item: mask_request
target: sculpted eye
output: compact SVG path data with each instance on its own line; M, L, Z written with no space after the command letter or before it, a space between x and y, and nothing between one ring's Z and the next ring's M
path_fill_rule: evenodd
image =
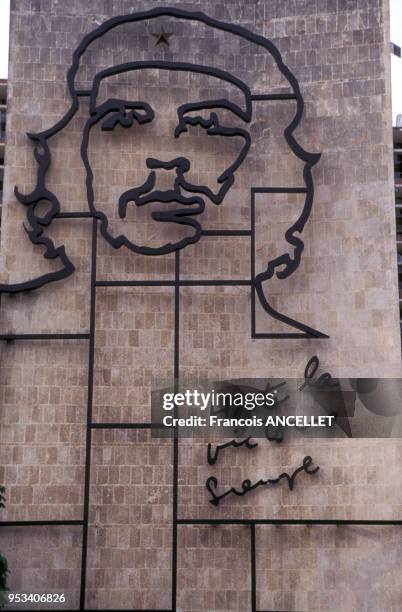
M132 126L134 122L142 124L152 121L154 115L152 109L135 109L127 107L119 110L116 110L108 114L107 118L102 122L101 129L107 131L113 131L117 124L125 128L128 128Z
M127 128L132 126L134 119L132 112L128 114L124 111L118 111L108 116L102 123L102 130L108 131L112 131L118 124L122 126Z
M191 115L187 114L180 117L180 121L178 125L175 130L175 135L176 139L181 133L189 131L188 130L187 126L195 126L199 125L205 129L208 129L212 127L218 127L219 123L218 118L216 113L208 111L204 116L200 114Z

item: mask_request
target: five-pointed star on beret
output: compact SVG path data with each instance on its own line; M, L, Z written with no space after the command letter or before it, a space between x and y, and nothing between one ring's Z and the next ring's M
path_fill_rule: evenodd
M165 45L169 46L169 39L172 35L172 33L165 32L162 26L161 32L157 34L152 34L152 36L153 36L157 39L155 45L156 46L162 43L167 44Z

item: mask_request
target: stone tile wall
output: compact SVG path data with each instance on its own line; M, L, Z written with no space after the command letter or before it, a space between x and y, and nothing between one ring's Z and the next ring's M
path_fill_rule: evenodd
M323 368L336 376L399 376L401 367L393 194L387 0L334 0L187 2L171 0L170 4L244 26L272 40L299 81L305 104L304 117L294 136L306 150L323 153L314 169L315 195L313 212L304 232L305 249L299 270L286 280L272 279L265 288L274 307L330 335L330 340L251 340L250 292L247 286L180 287L179 369L181 377L301 376L309 357L318 354ZM206 443L195 439L179 444L178 515L187 518L401 518L402 501L398 485L402 446L398 440L338 440L273 444L262 441L254 451L228 449L213 468L206 466ZM83 511L88 359L87 341L21 342L1 345L1 419L0 480L7 486L7 506L1 520L81 520ZM171 608L173 451L171 441L150 437L146 430L94 430L92 439L86 607L90 608L167 609ZM84 35L112 16L150 8L149 3L123 0L12 0L6 163L0 269L2 282L19 282L60 268L60 260L44 260L42 247L30 245L23 227L27 210L14 199L14 185L27 194L35 187L37 164L25 132L37 132L53 126L70 107L65 78L73 51ZM257 609L394 612L400 608L401 581L394 569L400 564L399 528L256 527ZM174 287L170 287L110 287L97 289L93 418L94 422L147 423L151 386L174 376ZM180 101L225 93L241 104L239 94L207 77L153 70L103 81L100 96L139 95L155 101L158 122L109 134L93 130L89 156L96 176L95 200L109 215L113 231L155 244L161 239L182 237L185 230L150 220L145 209L130 208L122 221L114 204L121 193L144 179L146 157L180 156L183 139L173 140L173 110ZM200 25L161 18L111 32L86 53L79 71L79 88L90 87L96 71L117 63L139 59L195 62L224 69L245 81L256 94L287 92L290 85L258 47ZM177 535L177 610L245 610L251 607L250 540L249 526L180 526ZM56 219L43 232L58 246L63 244L77 271L69 278L25 295L1 296L0 333L85 333L89 329L91 228L90 220ZM294 101L255 102L250 130L252 147L222 205L207 204L203 217L204 229L250 229L250 187L303 187L303 166L286 145L282 132L295 113ZM82 532L81 526L4 528L0 548L11 564L10 587L17 592L66 592L66 608L78 609ZM87 211L85 174L80 154L83 127L89 116L88 98L82 98L76 116L62 132L48 140L53 155L46 184L59 199L62 211ZM180 252L181 279L248 279L250 274L249 237L204 238ZM283 236L304 205L300 194L256 196L256 271L264 270L267 260L290 249ZM98 237L97 278L105 280L175 280L175 254L150 257L115 249ZM209 504L204 479L213 473L224 488L298 466L306 453L321 467L315 478L301 478L292 493L284 487L258 491L215 508ZM194 127L189 146L194 159L193 178L211 186L238 149L237 139L219 144ZM257 331L284 331L257 307ZM153 44L161 27L172 34L170 49ZM161 189L172 187L172 172L158 173Z

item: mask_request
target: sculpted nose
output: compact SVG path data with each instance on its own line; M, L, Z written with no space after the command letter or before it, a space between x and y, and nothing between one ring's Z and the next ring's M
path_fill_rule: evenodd
M164 161L153 158L147 158L146 163L147 167L152 170L157 169L171 170L174 169L178 170L180 173L184 173L188 171L190 167L190 163L188 159L183 157L178 157L168 161Z

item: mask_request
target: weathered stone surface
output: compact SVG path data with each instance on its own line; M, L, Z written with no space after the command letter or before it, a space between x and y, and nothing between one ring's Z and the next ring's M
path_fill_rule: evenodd
M306 150L323 153L313 172L316 187L313 212L304 232L305 248L299 269L286 280L271 279L266 289L274 307L332 336L329 340L251 340L249 287L181 287L180 296L179 366L182 377L301 376L309 358L317 353L324 369L338 376L399 376L401 367L392 170L387 0L355 0L182 2L171 0L170 5L203 11L213 17L241 25L272 40L299 81L306 109L295 137ZM402 458L402 446L398 440L332 440L273 445L262 441L255 452L228 451L213 469L207 467L205 441L179 442L179 517L398 519L402 508L398 468ZM88 348L85 342L20 342L1 346L1 419L0 480L8 487L4 520L80 520L83 510ZM86 607L168 609L171 604L173 454L171 442L151 439L147 432L112 430L93 434ZM22 227L27 211L13 196L14 185L27 194L35 187L37 165L25 132L39 132L55 124L70 107L65 78L74 50L84 35L111 16L150 8L147 2L122 0L13 0L0 281L19 282L58 268L60 262L44 260L42 248L31 246ZM390 551L396 568L401 556L397 530L257 527L257 609L372 611L396 612L401 596L401 579L389 573L372 588L360 575ZM103 80L98 96L154 99L156 121L130 130L92 131L89 155L94 172L96 204L109 215L114 234L124 231L134 240L154 241L183 236L176 227L151 221L145 208L129 207L126 219L118 217L116 202L122 192L144 181L146 157L169 160L183 153L183 139L173 139L176 105L198 97L230 95L241 105L240 93L204 76L155 70ZM174 322L174 287L97 289L93 420L97 422L148 422L150 385L173 376ZM184 60L225 69L245 81L255 94L284 92L289 87L268 56L253 45L199 25L160 18L156 21L123 28L96 42L83 59L79 74L79 88L91 87L95 72L115 64L138 59ZM178 528L178 610L245 610L251 603L249 528L183 526ZM64 245L77 270L72 277L25 295L1 297L0 332L85 332L89 329L91 220L57 219L44 232L58 245ZM204 229L250 229L250 187L303 186L303 165L289 150L282 133L295 113L295 102L255 102L251 127L252 147L222 205L207 204L203 217ZM78 608L81 527L30 531L9 530L0 547L9 559L13 591L68 592L67 608ZM62 211L87 211L85 174L80 154L83 127L89 116L88 98L81 98L79 111L64 131L48 141L53 157L46 184L59 198ZM182 279L248 279L250 275L249 237L206 237L180 253ZM304 201L300 194L256 196L256 271L264 270L267 260L290 249L283 235L299 214ZM208 503L204 482L214 472L225 486L234 486L247 477L262 477L298 466L308 453L321 467L318 478L298 482L292 494L283 487L232 500L217 510ZM99 237L97 278L107 280L175 280L175 256L148 257L112 247ZM211 186L237 150L236 138L227 145L196 130L188 135L196 177ZM257 331L284 331L257 308ZM156 31L172 32L171 47L154 46ZM157 178L162 189L172 188L172 171L162 171ZM348 592L341 591L348 577Z

